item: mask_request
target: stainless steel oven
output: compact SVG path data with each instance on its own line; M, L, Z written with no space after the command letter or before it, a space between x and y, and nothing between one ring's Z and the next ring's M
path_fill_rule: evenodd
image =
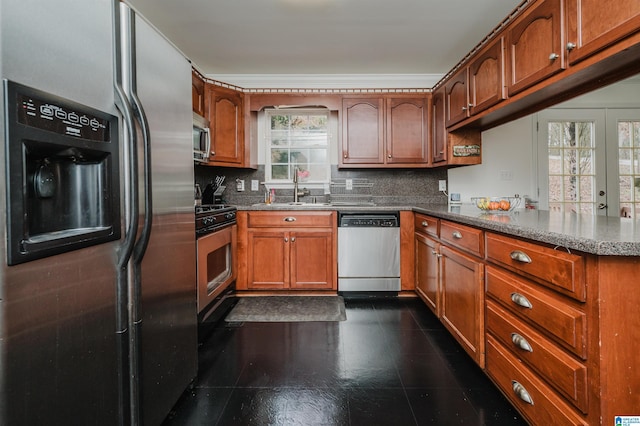
M220 297L236 279L237 271L237 261L235 256L237 241L236 208L231 206L213 205L196 206L197 265L197 283L198 315L201 322L205 322L215 309Z

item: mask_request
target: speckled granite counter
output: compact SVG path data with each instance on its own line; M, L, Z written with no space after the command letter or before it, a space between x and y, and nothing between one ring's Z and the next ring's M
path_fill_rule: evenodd
M301 207L284 204L268 205L237 206L239 210L292 210L301 209L379 211L390 210L410 210L457 222L519 237L598 255L629 256L640 256L640 221L635 219L555 213L541 210L518 210L509 213L493 214L485 213L470 205L455 206L437 205L388 205L366 206L343 206L309 205Z

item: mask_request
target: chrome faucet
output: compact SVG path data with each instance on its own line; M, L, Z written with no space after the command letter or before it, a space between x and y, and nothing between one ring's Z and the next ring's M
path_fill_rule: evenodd
M298 179L299 168L296 166L294 169L293 181L294 185L294 203L298 203L299 201L299 197L304 197L302 196L310 195L310 191L309 190L305 188L301 191L299 190L298 185L299 177Z

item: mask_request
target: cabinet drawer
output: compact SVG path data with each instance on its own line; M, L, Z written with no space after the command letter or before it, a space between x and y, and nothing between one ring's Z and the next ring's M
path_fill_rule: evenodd
M334 212L328 211L316 211L312 212L292 211L282 211L274 212L256 211L248 213L248 227L282 227L286 228L303 227L330 227L337 226L337 224Z
M440 236L441 240L446 241L448 244L469 252L477 256L482 257L484 256L483 230L478 229L459 224L442 220L440 226Z
M559 396L513 355L489 334L487 335L486 356L487 372L506 395L531 424L538 425L585 425L589 424Z
M497 268L487 265L486 270L486 289L487 295L491 296L520 317L525 318L551 335L554 339L582 358L586 359L586 335L587 321L585 313L571 306L558 295L535 288L535 285L513 274L501 271Z
M579 409L586 413L587 409L587 369L585 365L577 361L556 345L492 301L488 299L486 309L486 329L518 357L530 366L550 384Z
M420 214L415 214L414 221L415 232L421 233L433 236L438 238L439 219L433 217Z
M491 233L486 234L486 248L488 260L499 264L515 272L531 278L544 285L582 301L586 301L585 270L584 260L581 256L546 247Z

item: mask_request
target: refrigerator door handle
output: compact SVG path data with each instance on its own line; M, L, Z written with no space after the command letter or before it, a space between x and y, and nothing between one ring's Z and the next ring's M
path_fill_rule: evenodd
M129 95L133 108L134 116L141 130L143 146L143 187L144 191L143 198L145 211L144 216L143 227L135 247L133 257L134 264L138 265L141 262L149 242L151 231L153 216L151 160L151 137L146 113L137 93L136 40L135 36L136 32L135 27L135 13L130 9L128 9L129 16L129 32L130 36L129 61L130 70Z
M123 174L125 185L124 191L125 197L125 226L124 239L118 250L116 286L116 320L118 371L119 376L118 405L120 426L130 424L132 416L131 383L132 372L130 358L129 270L128 266L134 250L139 219L137 165L138 161L137 150L137 136L134 122L133 109L125 93L123 81L123 38L127 38L123 32L119 0L112 0L113 55L115 103L122 116L124 122L123 131L125 136L123 140L127 145L123 151L125 170Z

